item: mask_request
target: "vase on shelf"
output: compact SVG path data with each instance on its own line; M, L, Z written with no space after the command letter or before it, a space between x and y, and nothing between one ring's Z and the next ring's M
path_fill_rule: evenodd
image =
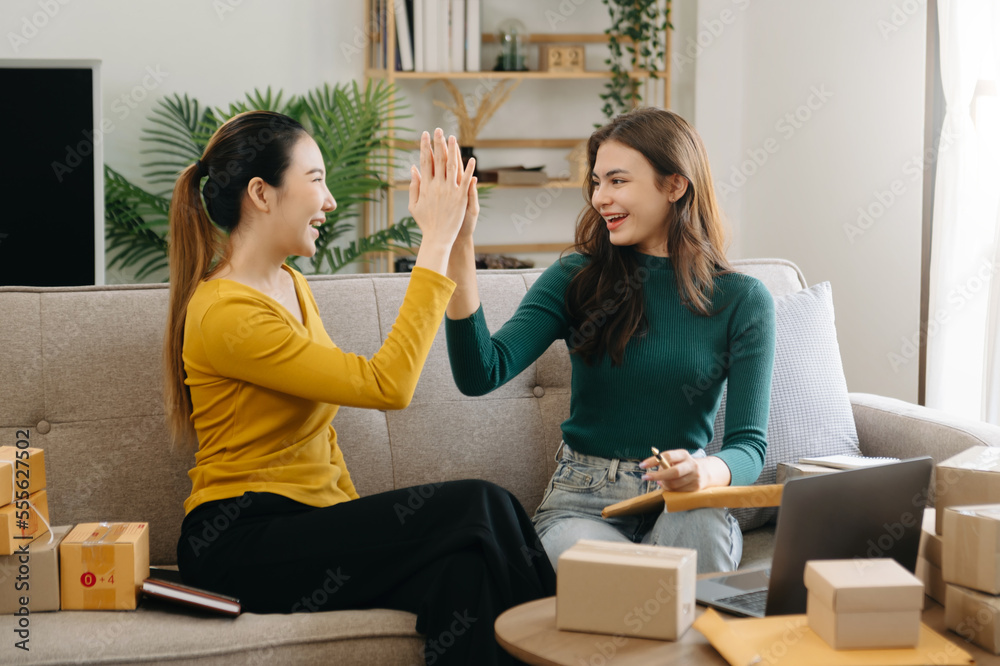
M524 24L516 19L509 19L498 25L497 36L500 47L496 65L493 71L528 71L526 52L529 36Z
M469 159L475 157L473 146L460 146L460 156L463 169L467 164ZM478 158L475 170L473 176L478 176Z

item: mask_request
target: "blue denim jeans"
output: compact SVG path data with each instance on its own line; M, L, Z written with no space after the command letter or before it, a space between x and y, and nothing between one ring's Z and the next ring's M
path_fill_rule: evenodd
M736 570L741 560L743 543L742 534L737 522L726 509L705 508L675 513L656 512L605 519L601 517L601 510L609 505L655 490L656 482L640 480L644 470L639 468L640 460L624 459L610 459L577 453L563 443L556 455L558 465L532 521L554 568L560 555L580 538L690 548L697 550L697 568L699 573ZM701 450L691 454L698 457L706 455Z

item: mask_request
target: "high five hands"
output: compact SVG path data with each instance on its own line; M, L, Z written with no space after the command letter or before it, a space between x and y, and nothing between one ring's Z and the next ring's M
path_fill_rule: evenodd
M465 168L461 166L460 151L456 138L452 135L445 140L443 131L439 128L434 131L433 140L426 130L421 134L419 168L412 166L408 209L423 233L423 243L449 248L459 239L468 240L472 237L479 211L478 193L476 188L477 180L473 175L475 167L475 158L470 158Z

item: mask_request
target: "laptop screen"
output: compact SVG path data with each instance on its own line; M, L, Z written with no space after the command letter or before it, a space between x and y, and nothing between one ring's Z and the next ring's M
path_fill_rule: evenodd
M915 571L923 516L933 463L929 456L863 469L843 471L791 480L785 486L778 518L766 611L767 615L805 613L807 594L803 580L806 561L818 559L891 558L911 572Z

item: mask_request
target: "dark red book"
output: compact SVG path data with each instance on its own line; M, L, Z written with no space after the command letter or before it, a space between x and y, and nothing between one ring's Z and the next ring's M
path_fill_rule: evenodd
M142 589L143 593L149 596L171 602L232 616L240 615L241 609L239 599L183 584L180 571L150 567L150 577L143 580Z

